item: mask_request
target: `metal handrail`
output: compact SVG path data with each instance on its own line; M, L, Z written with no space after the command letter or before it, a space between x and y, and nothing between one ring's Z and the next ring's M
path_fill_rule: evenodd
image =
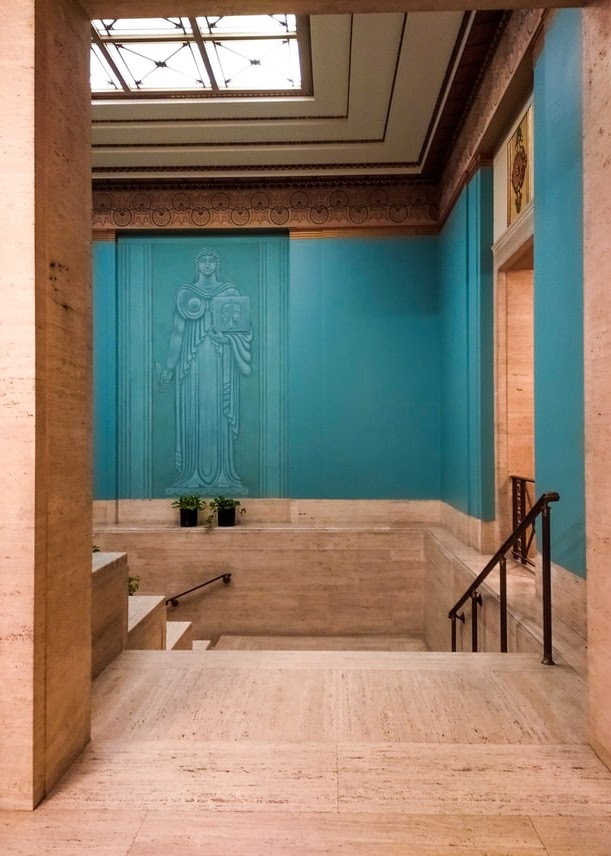
M542 565L543 652L543 664L553 665L552 648L551 570L550 503L560 500L559 493L551 492L541 495L530 511L501 546L461 597L449 611L448 617L452 622L452 651L456 651L456 620L465 621L464 614L458 614L458 610L471 598L472 602L472 650L477 651L477 606L481 604L481 597L477 590L495 567L500 565L501 583L500 597L501 601L501 652L507 652L507 610L506 587L506 554L533 523L538 516L542 515L542 541L541 545Z
M224 573L199 584L187 590L166 599L165 604L166 606L170 605L176 607L180 598L219 580L222 580L224 584L228 584L231 580L231 573Z
M521 476L511 475L510 479L512 487L512 525L515 529L522 521L526 513L532 506L532 497L528 486L532 485L534 490L535 483L534 479ZM535 537L535 526L533 522L529 535L524 531L512 549L512 557L524 565L534 566L534 561L529 558L529 552Z

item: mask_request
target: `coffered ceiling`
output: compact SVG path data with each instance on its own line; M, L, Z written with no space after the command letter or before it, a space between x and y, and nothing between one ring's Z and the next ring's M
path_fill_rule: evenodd
M304 97L198 98L95 102L93 109L93 166L95 179L214 179L372 177L436 178L447 157L483 71L508 16L500 10L473 12L459 10L440 12L400 12L310 15L313 95Z

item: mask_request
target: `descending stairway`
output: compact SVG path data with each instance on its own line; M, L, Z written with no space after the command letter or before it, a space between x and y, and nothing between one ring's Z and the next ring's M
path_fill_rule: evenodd
M381 854L531 856L556 853L593 854L609 851L547 849L561 830L599 837L611 813L611 775L585 743L584 682L568 665L544 669L535 655L453 654L428 652L211 650L205 651L125 651L94 682L92 743L43 806L47 830L57 817L70 830L69 817L100 811L124 832L129 849L111 852L141 854L202 852L276 856L343 852L371 856Z
M212 649L205 640L193 640L190 650L169 650L179 644L190 645L189 628L167 620L156 598L130 597L128 648L145 643L160 650L123 650L93 682L92 742L37 812L10 827L11 852L79 854L89 849L133 856L207 852L224 856L318 856L343 852L359 856L484 856L607 856L611 829L611 774L587 745L584 680L570 666L541 667L539 655L423 652L421 641L402 637L221 637Z

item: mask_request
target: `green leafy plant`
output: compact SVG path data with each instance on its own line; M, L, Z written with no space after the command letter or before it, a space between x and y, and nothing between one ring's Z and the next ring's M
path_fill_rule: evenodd
M203 510L206 504L204 500L198 495L182 495L172 502L172 507L190 510Z
M128 576L128 592L130 596L135 594L138 590L140 581L140 577L136 576Z
M93 553L100 552L101 552L101 550L99 546L95 545L93 545L92 550Z
M221 495L219 495L210 500L209 504L210 514L206 519L206 523L209 528L212 526L215 516L219 517L219 512L233 510L237 513L244 514L246 513L246 509L240 507L241 504L239 500ZM227 525L222 523L219 521L219 525Z
M241 505L240 501L233 498L228 498L221 495L211 500L209 504L210 509L214 512L220 508L237 508ZM246 513L246 509L240 509L239 513Z

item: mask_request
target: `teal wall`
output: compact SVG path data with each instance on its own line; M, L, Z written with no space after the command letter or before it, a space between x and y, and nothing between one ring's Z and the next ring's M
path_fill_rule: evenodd
M253 328L252 373L240 379L240 431L235 443L236 466L249 495L336 498L438 498L440 486L439 445L439 316L436 238L295 240L289 243L287 235L232 235L179 236L125 235L116 243L96 246L95 299L96 430L95 434L96 498L144 498L170 495L174 472L176 382L163 393L157 384L172 332L173 309L178 285L193 282L193 259L206 244L219 249L223 278L232 281L251 300Z
M489 520L494 513L491 233L492 171L483 169L468 183L440 237L290 240L286 234L126 235L114 244L100 244L95 251L96 498L171 496L174 470L176 382L163 392L158 383L170 340L177 287L193 281L194 258L205 244L220 250L223 279L233 282L250 299L253 326L252 373L239 379L240 427L235 443L236 466L249 495L325 498L381 498L442 499L468 514Z
M117 447L117 337L116 244L112 242L94 242L92 255L93 271L93 380L94 462L93 494L96 499L113 499L118 497Z
M175 301L178 287L195 281L195 257L204 247L213 246L221 254L221 280L233 283L241 295L250 302L250 316L254 332L249 354L251 371L245 376L231 370L237 361L226 361L207 401L207 410L230 410L239 430L233 446L235 469L250 496L283 495L286 491L287 468L286 403L286 341L288 278L288 235L252 235L239 237L209 234L205 236L153 236L125 235L115 244L98 244L95 248L95 321L94 325L95 407L95 497L150 498L197 491L173 488L178 475L175 461L177 429L178 384L175 377L166 390L160 387L160 373L166 364L175 318ZM209 417L202 409L192 417L195 429ZM214 495L223 488L208 491Z
M534 107L535 144L534 196L535 202L535 455L537 492L557 491L562 498L552 511L553 560L578 575L585 575L585 537L583 333L582 180L581 88L581 13L577 10L558 10L545 37L544 48L535 66Z
M494 519L494 415L492 229L492 171L487 168L477 173L463 191L441 233L439 240L441 312L441 499L467 514L486 520Z
M292 240L290 257L289 344L289 493L296 497L345 498L437 498L439 494L439 309L436 270L436 238Z

